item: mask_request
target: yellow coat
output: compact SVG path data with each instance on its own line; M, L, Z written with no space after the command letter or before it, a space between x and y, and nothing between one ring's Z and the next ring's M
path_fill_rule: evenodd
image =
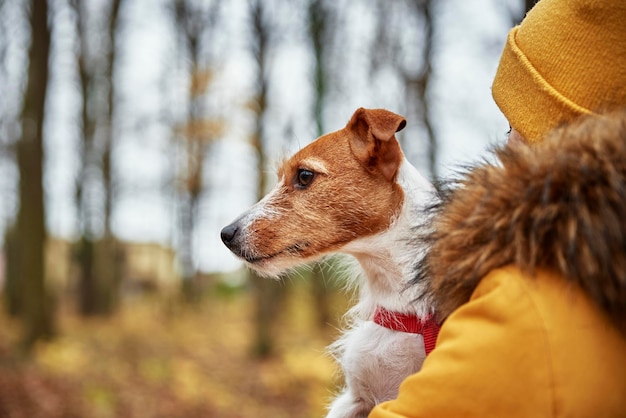
M432 417L626 417L626 340L581 290L551 272L542 271L535 277L527 277L513 266L493 271L481 281L468 302L454 312L443 325L436 348L426 360L421 371L405 380L401 387L398 399L378 405L370 414L370 418Z
M484 164L468 172L457 188L445 195L423 239L429 244L429 252L420 263L415 282L429 288L426 297L435 301L439 318L443 321L436 348L427 358L421 371L407 378L400 387L397 399L378 405L370 414L371 418L429 417L626 417L626 111L612 115L585 119L556 131L537 146L506 148L496 151L500 164Z

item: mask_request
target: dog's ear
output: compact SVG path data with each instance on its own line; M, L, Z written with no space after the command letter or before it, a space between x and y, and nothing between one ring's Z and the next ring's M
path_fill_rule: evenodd
M398 141L395 137L395 133L403 129L407 121L401 116L383 109L370 109L358 108L345 128L353 134L350 139L350 146L353 154L370 171L378 171L388 180L393 181L403 157Z

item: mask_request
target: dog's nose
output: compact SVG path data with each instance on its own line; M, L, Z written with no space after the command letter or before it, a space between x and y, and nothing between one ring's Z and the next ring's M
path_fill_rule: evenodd
M221 230L221 238L223 242L227 247L231 248L231 246L236 235L239 230L237 223L233 223L225 227Z

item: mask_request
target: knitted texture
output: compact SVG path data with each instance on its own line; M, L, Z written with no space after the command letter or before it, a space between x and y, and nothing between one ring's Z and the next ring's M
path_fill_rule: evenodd
M545 134L565 122L570 122L580 115L604 112L626 106L626 0L541 0L531 10L520 25L512 29L509 33L492 87L493 98L512 126L530 143L541 141Z

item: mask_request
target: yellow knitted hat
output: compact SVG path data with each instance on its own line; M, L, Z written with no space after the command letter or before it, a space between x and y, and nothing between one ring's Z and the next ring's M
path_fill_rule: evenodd
M495 101L510 123L529 142L539 142L547 132L564 122L570 121L583 114L597 113L626 106L626 0L541 0L531 10L520 25L510 30L492 87L492 93Z

